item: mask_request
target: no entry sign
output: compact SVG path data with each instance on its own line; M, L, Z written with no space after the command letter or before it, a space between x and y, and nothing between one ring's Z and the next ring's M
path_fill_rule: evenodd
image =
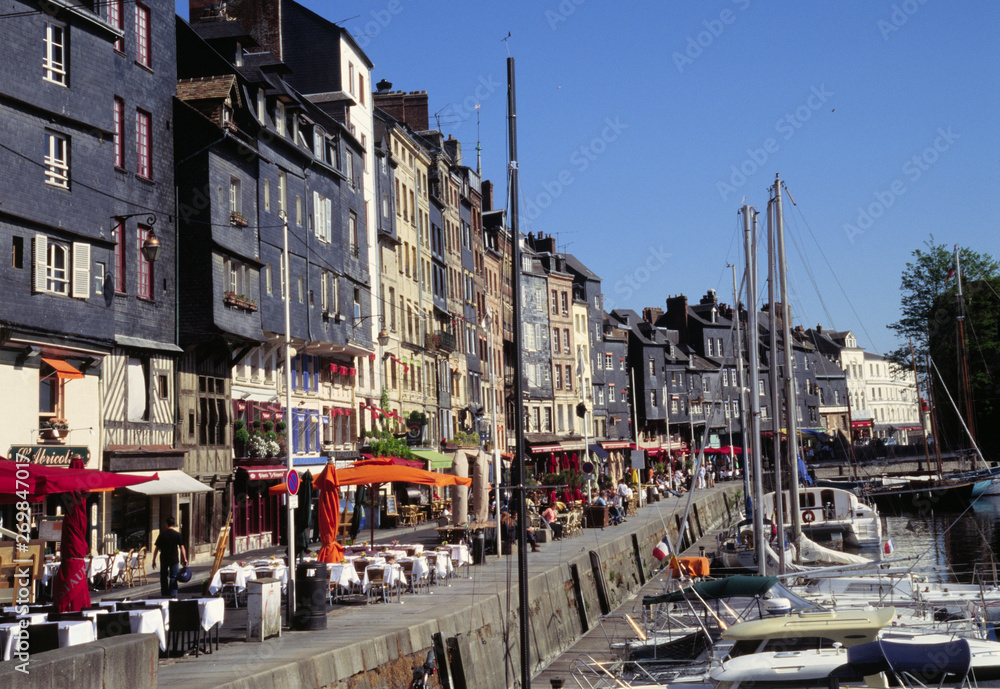
M298 473L293 470L288 470L286 477L286 487L289 495L296 495L300 485L300 481Z

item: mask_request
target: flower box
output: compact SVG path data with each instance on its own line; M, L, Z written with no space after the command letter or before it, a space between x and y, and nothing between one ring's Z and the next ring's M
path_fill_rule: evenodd
M231 292L226 292L224 295L224 304L252 312L259 310L257 304L251 299L243 295L239 295Z
M247 218L241 214L237 212L232 212L230 218L231 225L242 228L247 227L249 222Z

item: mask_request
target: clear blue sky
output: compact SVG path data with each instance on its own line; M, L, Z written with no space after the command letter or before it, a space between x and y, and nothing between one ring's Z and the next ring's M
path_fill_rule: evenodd
M1000 4L957 0L845 0L837 2L734 0L614 3L585 0L484 3L434 1L343 2L304 0L304 5L350 29L374 63L372 82L387 78L396 89L429 91L431 113L439 113L441 129L462 141L467 164L473 165L477 135L475 103L480 102L484 178L496 181L500 206L506 187L506 57L516 57L522 230L557 234L559 244L602 277L608 307L663 306L667 296L683 293L695 301L710 288L732 302L730 262L742 266L742 239L736 213L744 198L763 214L774 175L779 172L799 207L785 206L794 322L856 331L862 346L882 352L896 345L885 325L899 318L899 278L911 251L930 237L1000 256L1000 117ZM186 2L178 2L178 13L187 18Z

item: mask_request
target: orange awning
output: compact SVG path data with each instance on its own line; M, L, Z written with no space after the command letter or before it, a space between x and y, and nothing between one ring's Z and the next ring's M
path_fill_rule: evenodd
M84 374L68 363L62 360L47 358L43 357L41 360L55 370L55 374L58 379L66 380L83 378Z

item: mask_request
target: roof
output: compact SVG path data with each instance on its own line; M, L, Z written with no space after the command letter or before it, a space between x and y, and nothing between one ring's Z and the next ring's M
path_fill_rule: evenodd
M259 47L258 43L246 29L238 21L230 20L228 21L198 21L191 25L197 34L206 41L225 38L239 38L244 47Z
M239 90L235 89L236 81L236 75L218 76L179 80L177 86L177 97L183 101L206 100L220 100L228 98L232 92L236 90L236 104L240 106Z
M573 255L565 252L563 255L565 257L567 266L573 271L590 280L600 281L602 279L590 270L580 261Z

